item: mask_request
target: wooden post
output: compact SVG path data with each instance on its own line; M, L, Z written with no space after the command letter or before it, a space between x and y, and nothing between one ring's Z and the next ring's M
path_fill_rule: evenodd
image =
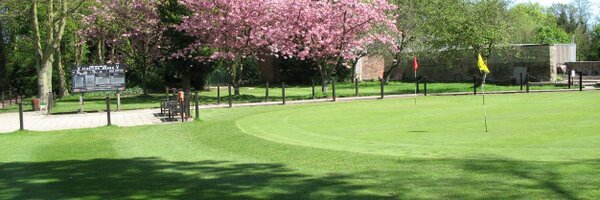
M428 77L424 76L424 96L427 96L427 78Z
M83 96L83 92L81 92L79 98L79 102L80 106L79 113L84 113L84 105Z
M195 119L198 120L199 120L199 97L198 92L195 92L194 98L195 108Z
M569 71L567 72L568 76L568 89L571 89L571 83L572 85L571 81L572 81L571 77L572 79L571 75L571 71Z
M110 99L107 95L106 99L106 103L107 117L107 126L111 126L111 114L110 103Z
M23 103L19 103L18 106L19 104L19 117L20 129L21 131L24 130L24 126L23 111Z
M336 102L334 101L336 101L336 97L335 82L335 78L332 78L332 101Z
M312 83L312 99L315 99L316 98L315 91L315 83L313 78Z
M166 91L165 95L166 93L166 101L169 101L170 99L169 87L167 85L165 88L165 93Z
M265 102L268 102L269 100L269 83L267 80L265 88Z
M382 78L380 78L380 98L383 99L384 99L384 79Z
M186 122L188 118L191 118L191 108L192 94L190 90L188 89L185 94L185 102L186 118Z
M530 76L528 72L526 75L526 92L529 93L530 93Z
M45 113L50 114L51 112L51 110L53 106L54 102L53 103L54 98L53 97L53 93L51 92L48 93L48 97L47 112Z
M359 95L358 80L359 82L358 78L356 78L354 84L355 82L355 96L358 97Z
M285 82L282 82L282 104L285 105L286 103L286 99L285 86L286 88Z
M217 85L217 104L221 104L220 89L220 87L221 86Z
M415 79L416 87L416 93L420 93L420 85L418 81L416 80Z
M583 78L583 74L581 71L579 74L579 91L583 91L583 80L582 76Z
M473 78L473 94L476 95L477 95L477 77L475 76L473 76L474 80Z
M230 109L232 106L232 86L230 81L228 84L228 103Z
M117 99L117 109L116 109L117 111L121 111L121 96L120 91L117 91L116 97Z
M185 113L186 113L185 108L185 100L181 100L180 98L179 102L181 109L182 107L180 114L182 122L184 122L186 120Z
M521 71L520 76L519 82L520 86L520 91L523 91L523 74Z

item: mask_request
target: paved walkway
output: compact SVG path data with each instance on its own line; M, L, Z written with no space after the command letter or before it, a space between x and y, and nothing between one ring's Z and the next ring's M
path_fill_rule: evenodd
M42 131L63 130L70 129L91 128L96 127L106 126L107 122L107 116L105 112L94 113L76 114L52 115L44 115L37 112L24 112L24 126L25 130ZM134 126L165 123L163 119L156 114L161 112L157 109L146 109L144 110L138 110L115 112L111 112L111 121L113 125L124 127L129 126ZM18 113L9 113L5 114L0 114L0 133L7 133L17 131L19 128L19 120Z
M41 131L63 130L72 129L89 128L105 126L107 123L106 112L78 114L50 115L43 115L36 112L24 112L24 126L26 130ZM144 109L142 110L137 110L114 112L111 113L111 121L113 125L124 127L155 124L163 124L172 123L164 117L160 115L160 109ZM0 114L0 133L9 133L19 130L19 122L18 113L8 113L6 114ZM282 102L263 102L259 103L247 103L233 104L232 107L264 106L275 105L282 105ZM327 99L322 99L289 101L285 104L302 104L311 103L332 102L331 98ZM379 99L381 96L370 96L366 97L353 97L337 98L336 101L345 101L368 100ZM456 93L442 93L430 94L433 96L443 96L472 95L472 92L458 92ZM531 91L531 93L552 92L574 92L579 90L577 89L563 90L539 90ZM215 105L203 105L199 109L220 108L229 107L226 101L225 104ZM493 92L486 92L486 94L503 94L526 93L523 91L497 91ZM414 94L405 94L401 95L386 95L385 98L409 98L414 97ZM586 88L585 91L600 90L596 88ZM423 94L418 95L423 97Z

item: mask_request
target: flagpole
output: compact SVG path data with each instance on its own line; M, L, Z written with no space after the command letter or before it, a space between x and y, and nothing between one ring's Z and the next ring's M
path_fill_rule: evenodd
M487 116L485 100L485 89L484 91L485 82L487 74L484 73L484 75L482 85L483 102L484 117L485 129L487 133L488 131L487 120Z
M415 106L417 103L417 83L418 85L417 81L417 77L416 70L414 70L415 84L415 88L414 92L415 91L414 96Z

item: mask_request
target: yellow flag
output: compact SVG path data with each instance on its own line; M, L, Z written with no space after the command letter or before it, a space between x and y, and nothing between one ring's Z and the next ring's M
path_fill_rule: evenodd
M478 68L486 74L489 74L490 72L481 55L482 54L478 54Z

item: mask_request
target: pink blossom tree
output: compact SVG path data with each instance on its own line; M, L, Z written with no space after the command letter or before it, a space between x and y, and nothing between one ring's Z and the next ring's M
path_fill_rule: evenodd
M365 49L375 43L388 45L392 51L396 49L392 36L396 34L395 20L390 14L396 7L385 0L362 1L358 0L317 1L309 0L297 0L278 8L283 9L278 13L284 13L280 18L283 25L277 26L275 32L288 33L287 39L278 39L272 48L287 57L293 56L302 60L309 59L317 62L321 78L323 92L327 92L327 86L331 78L335 76L336 68L342 66L348 66L346 61L352 61L365 54Z
M96 5L92 7L92 12L83 18L83 24L87 27L79 32L86 40L97 41L98 60L101 62L122 62L125 60L131 60L131 66L141 75L142 87L147 94L147 83L150 66L157 65L162 58L161 49L163 33L166 29L162 24L158 14L159 1L155 0L96 0ZM105 60L103 48L106 46L110 48L109 58Z
M259 54L269 54L269 47L272 42L271 36L273 27L281 23L274 20L275 8L281 3L286 1L274 0L214 0L208 1L186 0L179 1L188 8L193 14L184 18L183 22L178 27L178 29L197 39L195 43L175 54L176 57L196 55L207 47L213 48L214 53L210 56L196 56L195 59L212 61L219 60L223 61L228 67L229 76L235 91L235 95L239 95L239 87L242 81L242 75L246 59L256 59Z
M180 0L193 14L185 19L178 28L186 33L200 39L195 43L182 51L175 56L190 55L206 46L214 48L215 52L210 58L200 57L196 59L222 59L230 62L232 66L229 70L234 82L237 94L243 66L243 59L255 57L261 54L267 54L289 58L295 57L301 60L310 59L318 63L322 79L323 90L325 91L331 77L335 72L335 68L358 56L356 52L377 41L383 43L393 44L387 32L396 30L394 21L387 12L394 10L395 6L388 4L386 0L374 0L370 1L354 0L257 0L253 1L241 0L214 0L208 1Z

